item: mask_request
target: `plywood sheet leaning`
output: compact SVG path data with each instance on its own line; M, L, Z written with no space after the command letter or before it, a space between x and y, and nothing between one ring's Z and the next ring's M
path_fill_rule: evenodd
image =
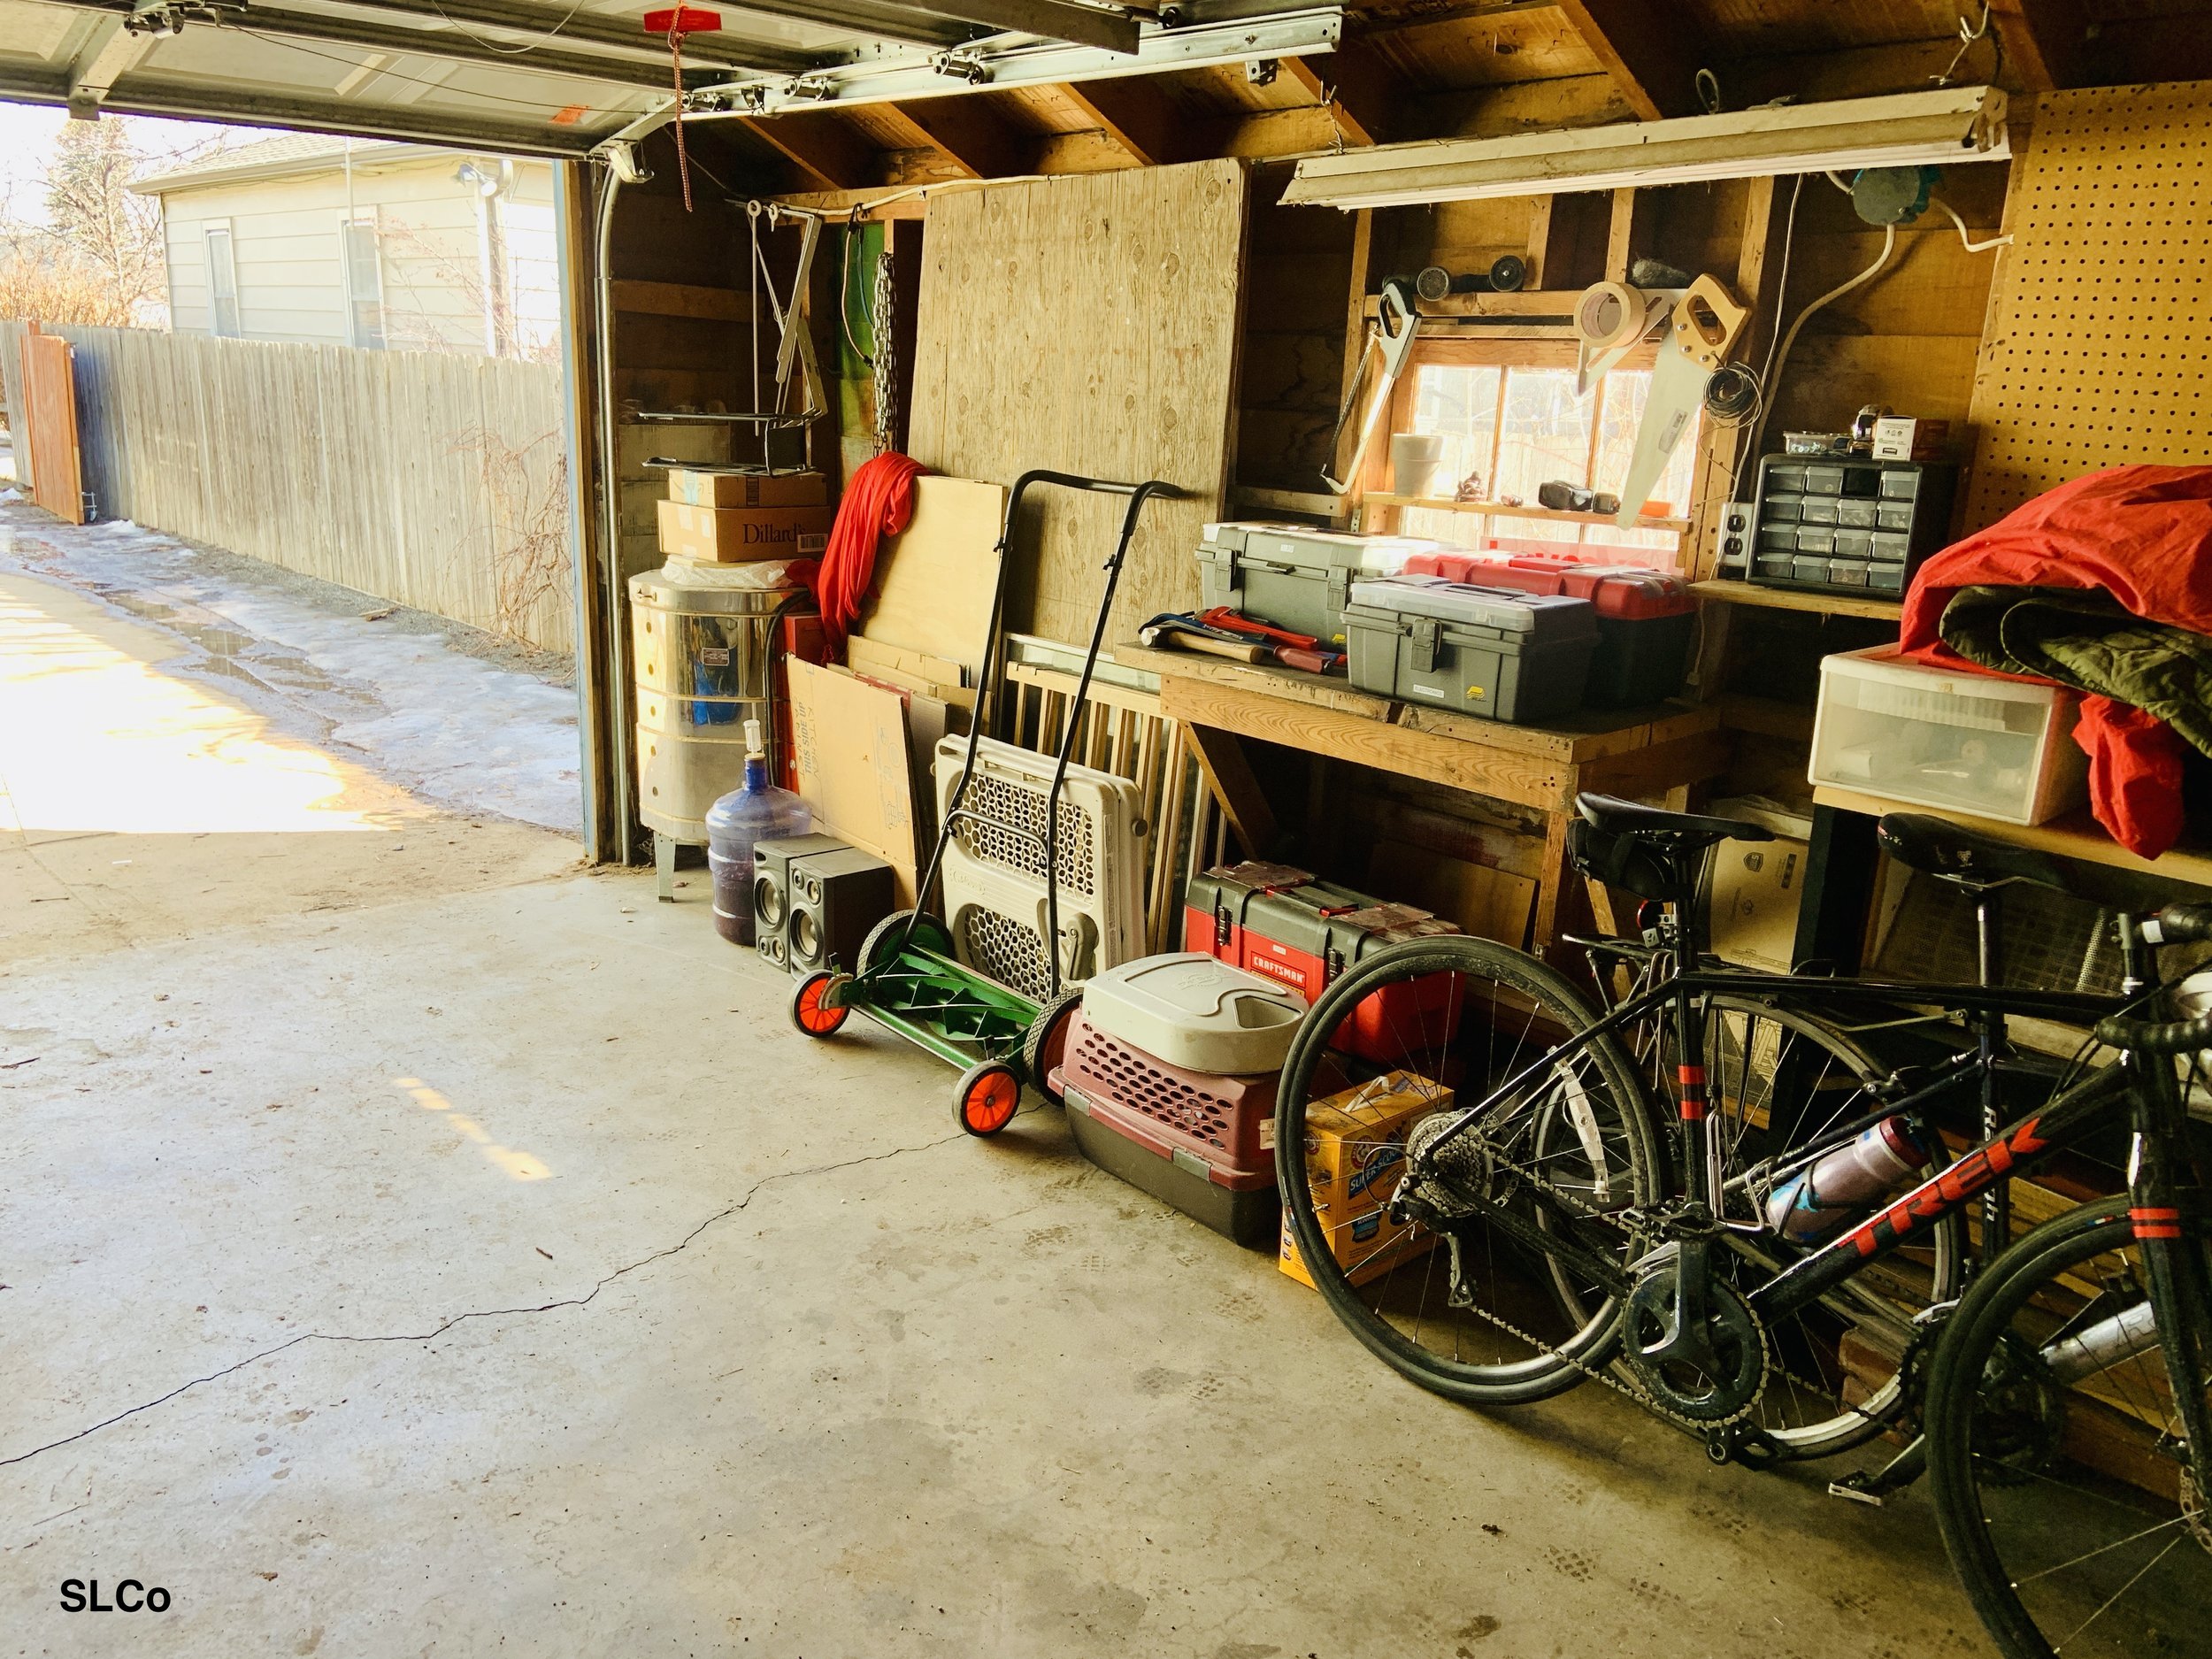
M27 407L23 413L35 500L42 509L72 524L83 524L85 519L71 342L67 339L44 333L33 322L23 335L22 354Z
M2058 483L2095 470L2127 463L2212 464L2212 385L2202 371L2208 323L2212 323L2212 269L2203 252L2212 231L2212 81L2060 91L2037 99L2024 154L2016 158L2006 221L2015 242L2001 253L1970 409L1978 442L1965 525L1979 528Z
M1248 204L1241 163L1218 161L1081 175L949 196L932 203L924 258L909 449L943 472L1010 484L1024 471L1040 467L1133 481L1159 477L1188 492L1185 499L1147 505L1125 571L1110 639L1129 639L1147 615L1196 602L1199 527L1220 514L1232 458ZM1070 642L1088 642L1109 553L1125 503L1118 498L1039 489L1039 517L1015 530L1011 625Z
M887 861L894 867L902 906L914 905L918 864L913 777L904 701L898 692L874 686L837 668L816 666L795 658L788 661L794 757L801 795L814 814L820 828Z
M915 510L905 532L884 543L878 558L876 598L862 618L859 633L880 645L948 659L973 671L980 671L999 565L996 545L1002 528L1007 490L1002 485L948 476L928 476L916 480Z

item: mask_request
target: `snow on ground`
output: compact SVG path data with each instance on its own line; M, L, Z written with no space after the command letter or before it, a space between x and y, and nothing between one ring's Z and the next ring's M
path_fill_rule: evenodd
M366 765L431 801L467 812L488 812L557 830L577 831L581 813L575 692L456 648L438 626L409 627L410 612L386 622L364 619L382 603L234 556L209 552L121 520L78 528L26 506L0 506L0 565L68 583L184 640L196 654L162 666L217 685L298 736L349 749Z

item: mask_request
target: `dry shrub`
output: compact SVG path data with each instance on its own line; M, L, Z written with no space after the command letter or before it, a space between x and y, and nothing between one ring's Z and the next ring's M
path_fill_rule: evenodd
M472 427L457 435L449 452L473 458L491 503L495 595L495 633L532 643L526 629L533 613L547 596L565 588L570 572L570 504L567 465L560 429L549 430L518 444L488 427Z

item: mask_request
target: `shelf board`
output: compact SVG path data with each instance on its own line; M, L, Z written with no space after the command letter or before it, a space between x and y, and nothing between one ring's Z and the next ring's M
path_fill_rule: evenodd
M1385 493L1370 493L1363 497L1364 503L1381 506L1448 511L1575 525L1616 526L1614 516L1487 502L1463 502L1454 498L1412 496ZM1686 518L1638 518L1634 528L1682 534L1690 527Z
M1814 804L1877 817L1894 811L1933 816L1996 840L2062 857L2169 879L2187 885L2212 887L2212 849L2177 847L2154 860L2142 858L2116 842L2085 809L2039 826L2027 826L1978 817L1958 810L1894 800L1828 785L1817 785L1814 790Z
M1417 300L1416 309L1422 319L1431 320L1469 319L1516 319L1542 318L1570 325L1584 290L1540 290L1487 291L1453 295L1436 301ZM1363 307L1366 316L1379 316L1380 295L1369 295Z
M1711 602L1833 615L1849 616L1898 622L1901 616L1901 602L1778 588L1737 580L1716 580L1692 584L1691 592Z

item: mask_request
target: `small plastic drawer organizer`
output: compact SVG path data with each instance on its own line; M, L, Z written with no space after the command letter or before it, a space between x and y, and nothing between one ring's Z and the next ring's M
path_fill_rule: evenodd
M2086 799L2086 757L2072 740L2079 696L2064 688L1926 666L1902 659L1898 647L1887 646L1824 658L1809 775L1810 781L2020 825L2037 825L2081 805Z

